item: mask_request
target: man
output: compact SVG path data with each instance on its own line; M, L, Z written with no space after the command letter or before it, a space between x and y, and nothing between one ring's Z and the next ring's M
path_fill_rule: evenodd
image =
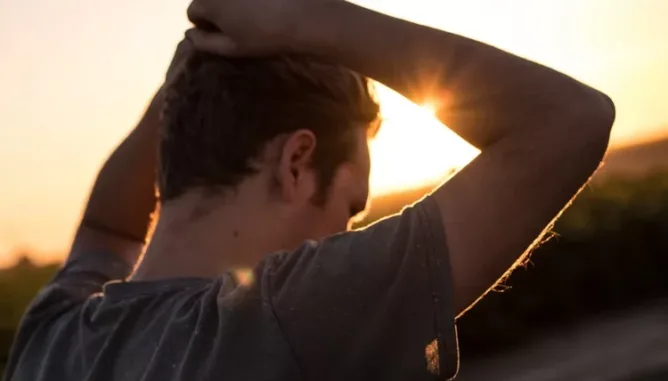
M186 34L199 51L188 58L183 74L169 79L159 166L160 216L143 259L129 281L103 284L126 278L139 255L154 202L150 172L157 119L154 102L144 120L112 156L100 173L68 260L61 272L38 296L26 314L8 367L8 380L86 379L91 380L295 380L447 379L455 376L458 365L455 320L518 262L596 169L605 151L614 117L614 105L606 96L562 74L469 39L399 20L345 2L294 0L195 0L188 13L198 28ZM364 230L342 233L350 217L365 207L368 190L369 158L366 137L373 130L378 110L363 79L342 66L377 80L419 103L427 99L438 104L438 118L483 151L478 158L432 194L407 209ZM253 267L253 276L244 280L231 275L234 268Z

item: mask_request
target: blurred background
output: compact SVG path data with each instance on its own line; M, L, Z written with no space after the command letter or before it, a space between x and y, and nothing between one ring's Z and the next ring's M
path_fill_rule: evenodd
M396 16L477 39L560 70L609 94L616 103L618 115L605 165L556 225L553 238L533 252L529 265L516 270L505 285L492 293L458 321L461 356L460 380L668 380L668 105L663 91L668 87L668 2L661 0L508 0L410 0L359 0L359 4ZM176 45L189 25L184 15L189 0L120 0L110 3L75 0L26 0L19 2L0 0L0 217L0 373L23 310L40 287L53 275L67 251L94 177L107 156L135 124L163 76ZM478 152L433 119L429 104L414 105L380 85L379 94L385 123L372 146L371 210L363 225L412 203L469 162Z

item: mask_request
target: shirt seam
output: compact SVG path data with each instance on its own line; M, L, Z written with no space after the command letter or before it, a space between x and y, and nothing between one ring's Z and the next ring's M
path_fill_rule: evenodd
M429 196L423 201L418 214L423 226L422 232L427 242L438 242L438 245L425 245L428 271L428 282L434 308L434 313L436 337L438 343L439 369L438 379L451 380L456 376L458 368L458 360L452 361L452 356L456 356L457 348L454 353L450 352L454 349L449 346L458 346L454 312L452 305L452 278L449 252L441 215L431 217L429 208L437 208L436 202ZM435 247L441 244L445 252L445 258L438 258ZM453 327L444 327L444 320L453 318ZM433 226L435 222L437 226Z
M269 278L269 297L267 298L263 296L263 299L267 299L267 302L270 308L272 316L276 323L285 343L287 346L299 372L299 376L300 380L307 380L304 375L304 371L294 348L285 331L277 314L274 307L273 288L273 273L270 273ZM274 265L272 262L272 267Z

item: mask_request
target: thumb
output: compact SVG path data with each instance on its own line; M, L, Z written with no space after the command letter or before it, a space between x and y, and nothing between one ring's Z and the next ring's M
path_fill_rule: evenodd
M241 54L238 44L231 38L219 32L211 32L202 30L194 27L186 32L186 38L192 43L196 50L202 51L225 56L237 56Z

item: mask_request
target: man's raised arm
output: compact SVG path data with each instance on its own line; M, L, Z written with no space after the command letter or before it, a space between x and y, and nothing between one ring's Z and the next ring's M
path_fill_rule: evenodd
M455 309L460 313L466 310L529 252L555 219L597 168L606 150L615 113L613 104L607 96L556 71L470 39L385 16L348 3L332 2L313 7L303 22L295 45L298 50L313 53L346 65L385 84L418 103L427 101L438 106L438 118L455 132L483 151L478 158L435 192L434 196L440 207L445 227L453 276Z
M190 17L197 25L214 26L226 32L225 36L200 29L191 31L189 36L199 48L227 55L269 54L282 51L311 55L327 61L342 64L387 85L417 103L426 102L437 105L439 119L462 137L482 150L481 155L433 194L443 219L453 274L455 308L459 314L468 308L513 267L529 251L596 169L606 150L615 113L613 104L607 96L556 71L470 39L387 16L343 1L262 0L246 1L195 0L189 11Z
M151 214L156 206L156 198L155 187L158 144L161 126L161 114L164 101L164 89L172 78L177 75L188 51L188 42L184 41L179 46L167 74L167 82L158 91L150 103L139 123L109 157L100 171L92 190L79 228L75 237L68 261L73 261L91 255L106 254L115 256L124 261L128 268L132 268L141 253L151 220Z

